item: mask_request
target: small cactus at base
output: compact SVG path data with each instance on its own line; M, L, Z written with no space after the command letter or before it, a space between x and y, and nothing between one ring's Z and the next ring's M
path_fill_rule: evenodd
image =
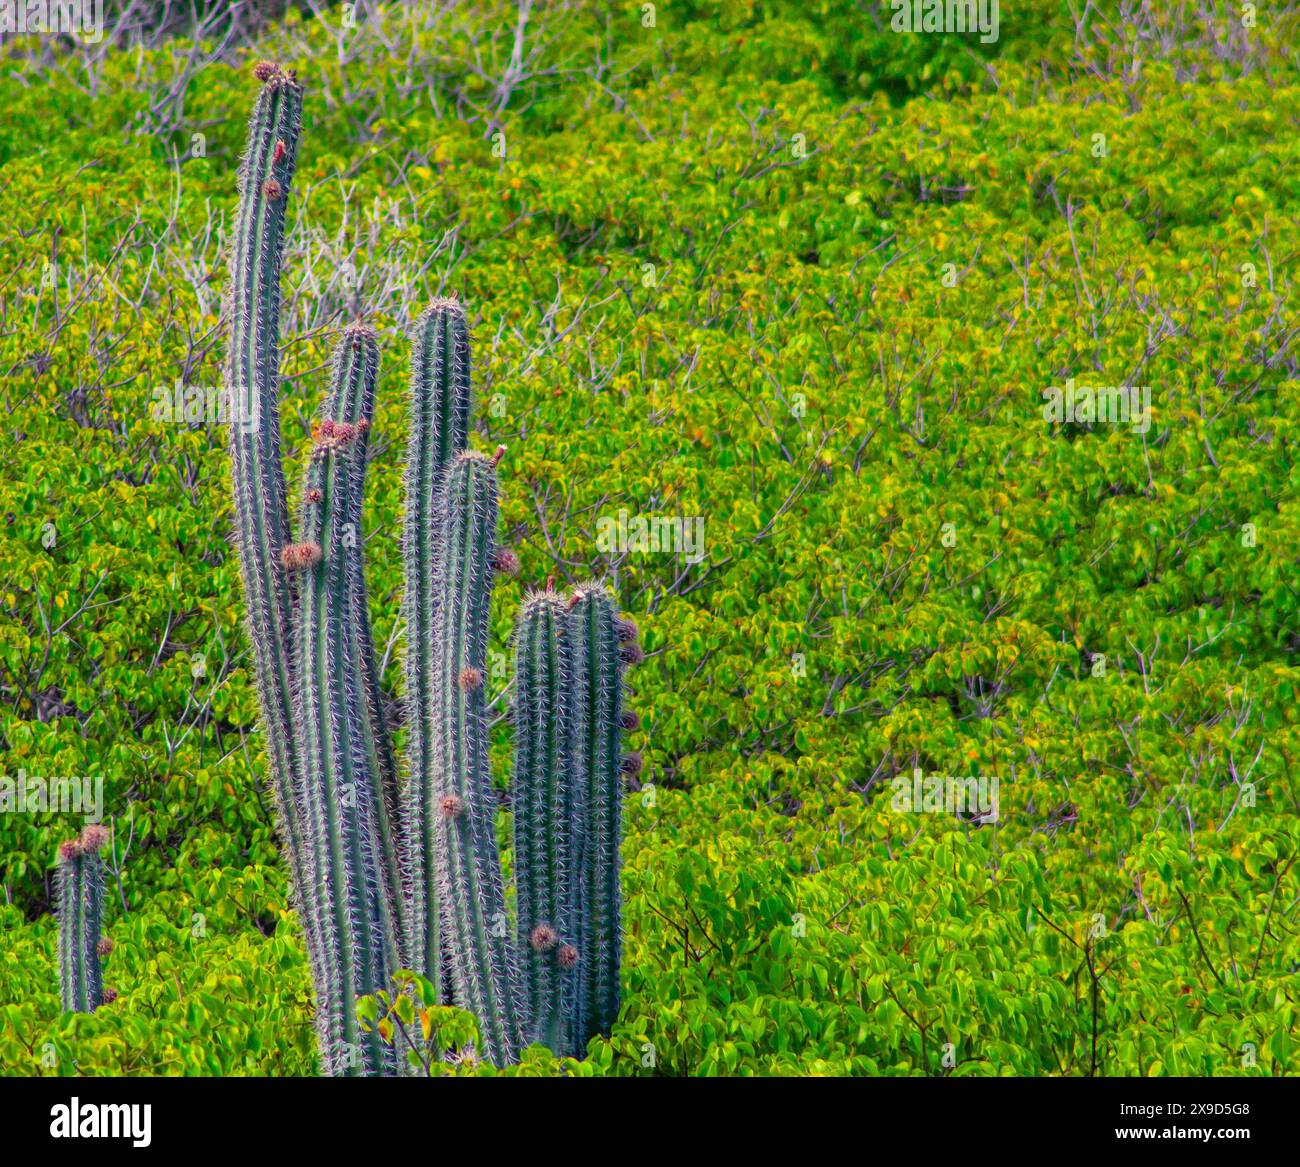
M100 850L107 840L107 832L97 824L86 827L79 839L67 841L60 846L56 878L58 899L59 961L62 1008L74 1012L92 1012L107 1000L103 983L101 960L111 949L111 942L101 936L103 913L104 883Z

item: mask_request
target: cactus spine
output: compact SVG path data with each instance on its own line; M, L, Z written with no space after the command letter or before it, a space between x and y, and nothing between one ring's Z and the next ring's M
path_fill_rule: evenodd
M92 825L85 828L80 838L60 845L56 878L58 899L59 943L59 960L62 1006L67 1011L92 1012L106 1001L100 960L104 886L100 849L108 837L102 827Z
M570 1051L568 1012L573 1006L577 971L569 954L581 954L581 944L574 935L571 900L578 790L570 763L568 714L572 676L564 630L566 610L563 601L550 589L529 597L522 606L516 630L515 669L517 692L515 701L514 856L517 886L517 932L524 965L525 995L530 1022L529 1037L562 1055Z
M410 745L404 784L399 785L368 612L361 531L363 486L379 364L375 334L361 325L346 329L334 355L329 395L314 428L296 541L291 541L280 448L278 346L279 283L285 212L300 131L301 91L293 75L265 63L255 71L264 84L250 123L231 264L227 389L240 409L231 425L230 445L237 539L277 813L313 977L321 1064L331 1074L394 1075L405 1052L361 1025L356 998L390 988L402 962L434 983L439 1000L477 1013L485 1056L500 1065L516 1059L525 1040L543 1039L557 1052L581 1052L590 1033L607 1032L618 1008L618 859L620 674L612 598L600 588L583 588L567 607L549 588L525 604L517 640L519 745L515 830L521 944L509 929L496 833L485 688L490 599L494 574L518 570L514 553L496 548L498 459L467 450L471 407L468 323L459 302L436 300L414 330L404 532L406 649L403 657Z

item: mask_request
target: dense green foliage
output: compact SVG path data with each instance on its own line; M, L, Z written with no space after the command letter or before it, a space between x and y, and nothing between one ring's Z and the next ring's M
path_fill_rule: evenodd
M1297 659L1296 329L1289 288L1300 243L1298 22L1280 6L1260 6L1253 29L1230 7L1207 29L1193 12L1133 26L1076 23L1056 0L1004 5L998 42L893 34L874 3L661 3L649 28L638 5L540 5L514 68L515 6L489 2L437 21L391 13L349 31L289 15L231 63L207 64L170 97L184 41L37 81L22 60L4 69L0 167L7 202L0 307L5 413L0 429L0 740L4 775L105 777L106 981L119 995L92 1015L60 1012L54 896L55 848L80 825L72 815L0 814L0 1070L6 1073L313 1073L309 975L276 846L233 549L223 428L201 413L220 381L220 290L254 59L296 65L308 96L286 265L284 429L296 482L333 337L363 309L383 347L365 519L371 607L388 692L400 693L400 662L384 652L400 613L406 307L456 289L476 314L477 449L505 443L500 529L524 570L494 598L488 696L506 693L510 618L526 586L609 574L648 656L628 684L644 766L625 801L623 1011L581 1064L530 1050L512 1073L1285 1074L1300 1068ZM595 553L598 520L620 513L704 517L705 557ZM1044 419L1044 390L1069 381L1150 387L1150 428ZM897 808L891 782L914 773L998 777L997 822ZM433 1008L420 1019L433 1047L462 1049L474 1036L464 1015ZM164 416L178 378L197 406L192 423ZM511 733L493 727L493 773L509 774ZM365 1006L388 1033L409 998ZM498 1073L467 1058L450 1072Z

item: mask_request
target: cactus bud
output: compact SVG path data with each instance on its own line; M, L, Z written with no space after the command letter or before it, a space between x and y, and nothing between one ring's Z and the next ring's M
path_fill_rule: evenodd
M283 189L279 181L274 178L268 178L263 185L263 193L268 200L274 201L280 198L283 192Z
M579 958L578 950L573 945L564 945L559 948L556 955L557 962L561 968L570 969L577 965Z
M101 1001L102 1004L112 1004L118 997L118 991L113 987L107 986L103 989Z
M624 756L620 763L620 769L623 774L630 777L637 777L643 769L643 756L638 752L633 751Z
M279 65L271 61L263 60L256 64L253 71L255 77L258 81L266 82L281 75L282 71Z
M620 728L626 731L634 731L640 728L641 722L639 716L635 711L629 710L624 710L620 717Z
M315 504L320 503L323 499L323 492L318 488L313 487L305 491L304 496L304 501L310 504Z
M318 543L306 543L286 545L281 552L281 563L286 570L293 571L314 567L320 563L322 558L322 550Z
M624 664L630 666L640 664L644 659L644 653L637 641L631 640L624 644L620 650L620 657Z
M532 931L530 935L530 943L534 950L541 952L549 951L555 947L558 941L558 937L554 929L549 924L539 924Z
M97 954L101 957L105 957L111 954L113 950L113 942L107 937L101 938L96 947Z
M624 643L636 640L638 633L637 625L630 618L620 617L615 622L615 627L617 638Z
M483 673L478 669L468 665L460 671L458 680L461 690L465 692L476 690L482 686L483 680Z
M67 862L71 862L78 858L83 854L80 842L76 839L63 842L59 848L59 854L61 861Z
M454 794L450 794L443 797L439 803L439 812L444 819L449 820L457 818L463 813L464 803L460 796Z
M99 824L92 824L85 827L82 833L81 842L83 849L87 852L97 852L107 843L109 834L106 828Z
M513 550L502 548L496 551L493 558L493 568L499 574L513 578L519 574L520 568L520 562L518 556Z

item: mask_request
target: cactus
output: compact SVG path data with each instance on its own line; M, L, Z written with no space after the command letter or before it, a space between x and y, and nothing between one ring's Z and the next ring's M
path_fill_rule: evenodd
M85 827L80 837L60 845L56 879L58 896L59 960L62 1006L67 1011L92 1012L106 1001L100 957L111 950L111 944L101 937L104 889L102 866L99 851L107 840L107 832L97 824Z
M622 709L621 670L629 663L619 645L634 643L635 627L618 619L613 598L605 588L590 584L572 593L564 632L574 676L569 726L580 817L575 827L574 896L577 909L574 922L575 944L581 954L573 1010L570 1053L581 1058L591 1037L608 1033L618 1013L621 942L620 854L623 771L640 769L637 755L621 756L621 730L633 721Z
M356 1068L371 1073L394 1069L393 1052L375 1033L360 1033L355 999L386 988L397 965L396 859L379 769L356 622L365 605L359 552L363 464L357 439L369 429L378 351L370 330L354 328L345 333L334 362L334 381L323 415L313 429L314 444L307 476L299 542L285 549L284 567L301 575L296 655L304 782L301 799L307 866L314 880L309 894L319 906L316 916L322 973L333 1008L317 1011L322 1059L337 1073ZM347 411L356 421L338 416Z
M264 84L252 116L232 252L227 390L240 408L231 424L230 447L237 542L277 816L313 980L321 1064L331 1074L394 1075L405 1052L362 1024L357 999L392 987L400 963L431 980L438 1000L476 1012L485 1056L500 1065L515 1060L526 1040L542 1040L558 1053L582 1052L591 1033L608 1032L618 1008L621 665L612 597L600 587L581 588L567 605L549 588L525 602L517 639L516 867L519 873L518 939L508 925L488 758L486 659L492 579L519 570L514 553L496 546L499 448L492 458L467 449L471 404L468 322L457 300L435 300L414 329L404 532L406 646L403 656L410 749L403 772L394 758L370 624L361 533L363 485L374 413L379 348L373 330L357 324L345 330L334 354L329 394L315 424L296 537L291 539L280 447L278 348L279 282L285 211L297 151L302 95L293 74L264 63L255 72Z
M564 629L566 607L550 588L527 598L521 609L516 630L516 664L514 810L514 858L517 886L517 933L524 966L525 994L530 1022L529 1037L562 1054L569 1052L569 1024L578 969L564 967L560 954L567 949L582 951L573 930L572 881L579 793L570 762L568 716L573 681Z
M410 400L410 449L406 470L406 510L403 537L405 569L404 614L409 648L404 657L409 733L409 766L406 795L406 888L410 915L406 956L409 967L428 978L443 996L445 975L450 977L450 956L443 942L436 867L435 833L439 819L432 764L435 753L434 736L442 690L420 647L433 644L436 624L434 599L436 510L434 494L449 460L467 446L471 400L468 331L463 309L455 300L438 300L425 312L414 335Z

